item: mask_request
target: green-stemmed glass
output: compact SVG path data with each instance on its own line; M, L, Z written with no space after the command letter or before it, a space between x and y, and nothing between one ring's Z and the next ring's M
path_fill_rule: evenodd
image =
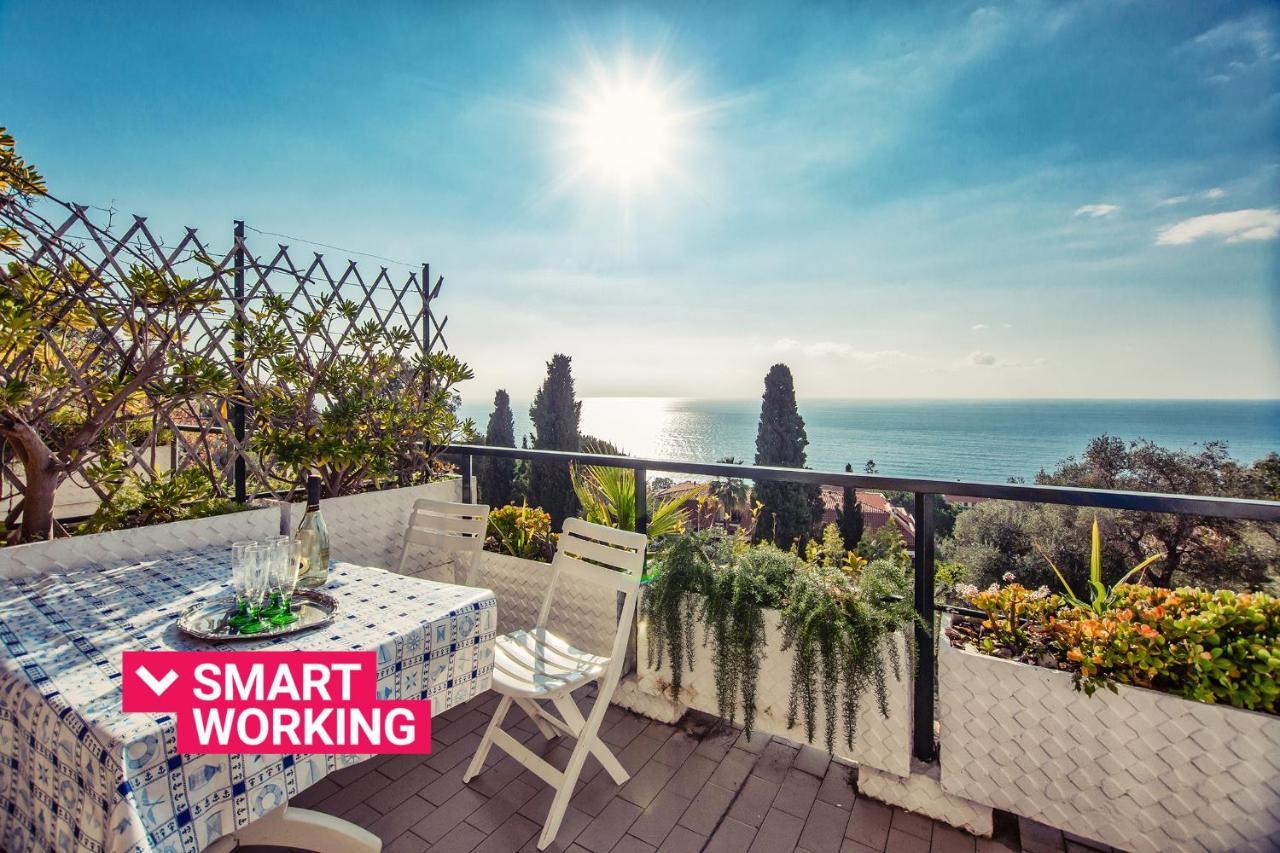
M298 621L299 617L291 611L292 596L298 577L294 543L288 536L279 536L270 540L272 548L272 576L271 583L275 598L275 611L270 618L273 625L282 626Z
M238 630L244 625L253 620L247 596L250 574L250 565L253 559L252 549L257 543L247 540L232 543L232 567L230 583L236 597L234 614L227 618L228 625Z
M269 581L269 562L270 550L268 546L262 543L255 543L249 548L248 577L245 593L250 619L239 626L239 634L255 634L264 631L266 627L261 620L263 602L266 595Z
M290 537L282 535L267 538L263 543L266 548L268 590L264 608L260 615L275 624L283 624L276 621L276 618L288 612L283 599L283 583L286 565L290 552L289 547Z

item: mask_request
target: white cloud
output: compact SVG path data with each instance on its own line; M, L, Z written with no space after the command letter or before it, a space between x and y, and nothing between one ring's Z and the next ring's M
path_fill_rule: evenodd
M781 338L769 345L756 348L765 351L781 353L796 353L811 357L834 357L862 363L871 363L910 358L907 354L898 350L857 350L850 344L831 341L820 341L805 343L789 338Z
M972 331L982 331L987 329L990 327L985 323L976 323L971 328Z
M1187 202L1192 197L1188 195L1179 195L1163 199L1159 202L1157 206L1175 206Z
M1074 216L1088 216L1092 218L1099 218L1108 216L1114 214L1120 209L1119 205L1104 203L1097 203L1080 206L1075 212Z
M969 354L968 360L971 365L983 367L995 367L998 363L996 356L990 353L981 351L975 351Z
M1207 200L1215 200L1220 199L1226 196L1226 191L1218 187L1214 187L1204 192L1201 197Z
M1156 243L1160 245L1182 245L1204 239L1221 238L1227 243L1234 243L1276 239L1280 234L1280 209L1244 209L1229 212L1192 217L1161 229L1157 234Z

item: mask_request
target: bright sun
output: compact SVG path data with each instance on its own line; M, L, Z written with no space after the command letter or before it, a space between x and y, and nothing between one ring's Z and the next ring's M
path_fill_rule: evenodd
M658 82L656 62L639 69L624 59L613 71L596 66L587 82L574 88L576 103L562 115L567 122L572 176L586 178L601 188L615 191L627 196L653 189L665 178L677 171L677 158L683 139L685 116L673 101L671 89Z

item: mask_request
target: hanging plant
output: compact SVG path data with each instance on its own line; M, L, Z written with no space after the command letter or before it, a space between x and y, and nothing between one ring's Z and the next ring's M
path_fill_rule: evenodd
M672 672L671 687L673 700L678 702L684 671L693 669L694 626L705 603L698 598L706 593L713 566L713 554L723 555L725 549L722 541L708 533L694 532L674 537L651 560L649 569L651 577L641 601L642 618L647 621L648 657L650 666L661 668L664 658L669 659Z
M758 678L767 645L765 609L779 609L792 578L805 564L793 553L784 552L771 545L745 549L725 565L712 570L704 599L703 616L706 627L704 644L709 641L712 647L719 715L731 725L735 722L738 705L742 706L744 729L749 738L753 730Z
M795 648L788 716L789 729L802 717L807 738L813 743L816 725L817 699L821 696L825 719L825 744L828 751L834 748L837 715L844 724L846 745L851 749L856 735L856 720L862 694L869 688L874 691L879 711L887 718L886 660L896 680L901 678L901 665L892 636L913 622L914 617L909 595L909 582L902 568L889 560L876 560L853 573L831 565L809 564L796 574L782 615L783 649Z

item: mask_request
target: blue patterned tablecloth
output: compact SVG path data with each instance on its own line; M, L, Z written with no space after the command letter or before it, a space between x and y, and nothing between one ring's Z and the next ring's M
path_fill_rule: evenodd
M0 849L8 851L195 851L272 810L336 769L364 760L364 755L201 755L177 753L173 716L121 713L121 652L128 650L370 650L378 652L378 698L431 699L437 714L490 688L497 605L490 591L404 577L374 568L336 563L326 589L340 600L338 618L328 627L272 640L207 644L180 633L173 624L182 610L209 597L227 595L229 549L172 553L143 562L0 582Z

